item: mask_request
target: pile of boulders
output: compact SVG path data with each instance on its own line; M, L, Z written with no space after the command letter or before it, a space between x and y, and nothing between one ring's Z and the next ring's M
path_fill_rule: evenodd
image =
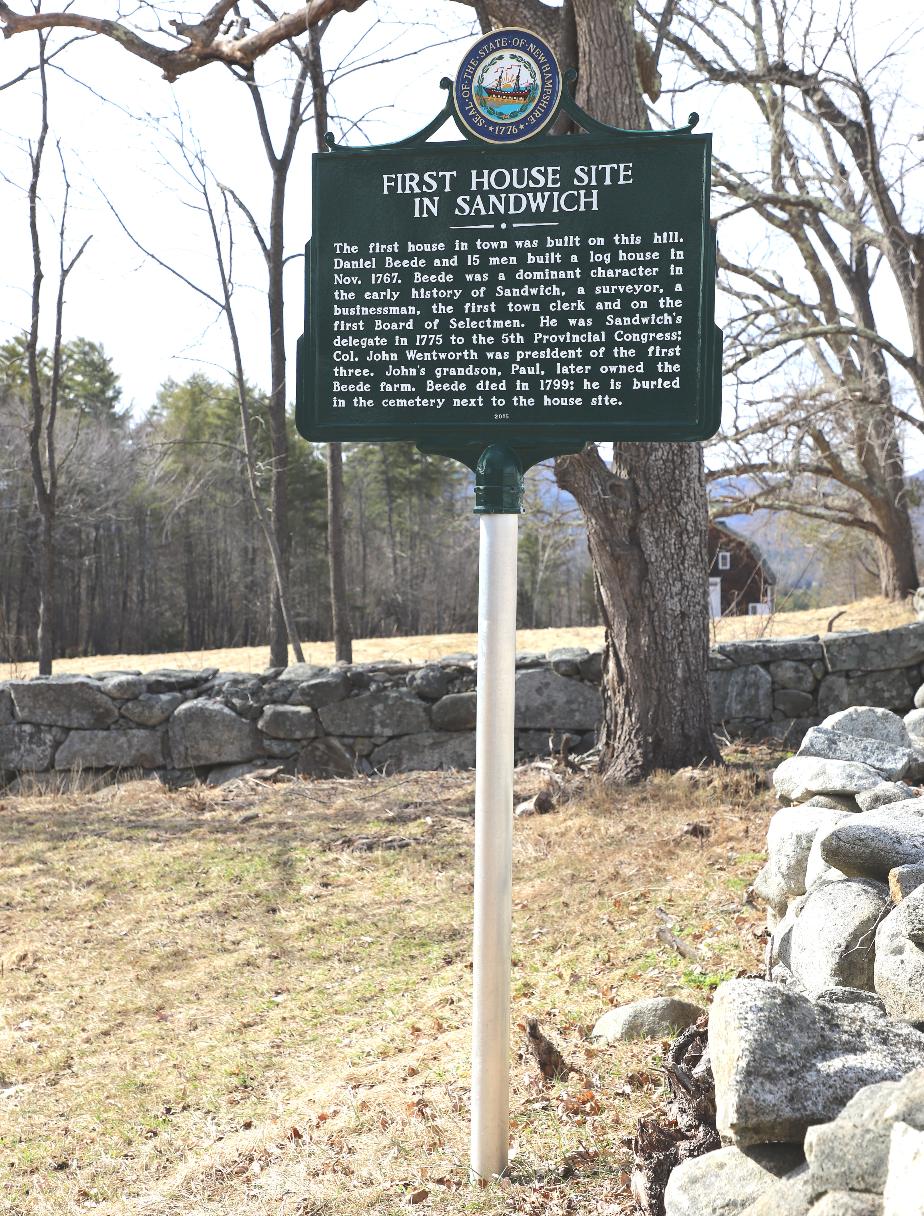
M768 834L768 859L754 886L768 906L767 979L737 979L719 986L710 1015L709 1048L716 1093L717 1127L727 1147L683 1163L672 1173L665 1196L666 1216L924 1216L924 798L916 783L924 777L924 709L902 716L864 705L833 714L807 733L798 753L778 766L773 783L783 806L772 819Z

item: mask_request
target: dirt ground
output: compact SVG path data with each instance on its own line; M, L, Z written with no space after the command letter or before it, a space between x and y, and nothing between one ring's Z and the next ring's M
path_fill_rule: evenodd
M593 777L571 777L568 799L549 815L516 820L515 844L511 1176L482 1192L467 1185L473 775L435 773L267 786L249 779L220 788L166 791L154 782L4 798L0 808L0 1209L7 1216L129 1216L358 1216L420 1212L604 1216L629 1212L627 1169L635 1118L661 1101L664 1043L644 1041L605 1048L590 1041L589 1030L608 1006L646 995L678 994L705 1003L723 978L760 969L762 917L746 893L760 863L771 798L762 774L774 758L756 751L734 754L727 770L659 776L632 790L607 790ZM536 1016L574 1070L566 1082L545 1082L522 1047L525 1018ZM535 766L517 770L517 798L535 793L547 776Z
M762 637L789 637L828 632L829 623L836 632L862 628L873 630L909 623L915 619L910 603L893 603L877 597L842 605L797 612L785 612L766 617L741 616L724 618L714 623L712 631L713 642ZM215 667L223 671L261 672L269 660L266 646L153 654L113 655L55 660L55 673L90 673L122 669L147 671L162 667L194 668ZM354 660L360 662L383 660L417 661L435 659L451 653L475 653L477 642L475 634L444 634L427 636L360 639L354 643ZM603 643L602 627L560 629L518 630L517 648L524 651L546 651L565 646L601 647ZM332 664L335 656L332 642L305 642L304 649L305 661L321 666ZM25 678L38 673L36 663L0 665L1 678Z

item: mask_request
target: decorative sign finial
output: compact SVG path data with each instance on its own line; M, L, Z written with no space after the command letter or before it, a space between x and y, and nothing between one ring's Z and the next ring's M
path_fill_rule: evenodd
M453 96L458 120L466 130L479 139L496 144L511 144L527 139L541 131L555 116L562 89L562 74L553 52L544 41L528 31L512 28L497 31L483 37L470 48L459 67L454 83Z

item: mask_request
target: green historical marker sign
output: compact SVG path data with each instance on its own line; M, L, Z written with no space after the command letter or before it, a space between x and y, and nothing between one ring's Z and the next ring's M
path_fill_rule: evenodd
M419 135L387 147L332 150L313 159L313 229L306 256L305 334L299 344L297 426L312 441L415 441L422 450L452 456L475 470L475 511L481 515L475 814L471 1175L484 1183L505 1172L508 1163L510 964L517 530L525 469L545 457L579 451L586 442L704 440L717 430L720 418L720 333L714 325L715 245L709 218L710 136L693 134L696 117L680 132L613 131L582 111L572 99L550 47L528 31L513 29L486 34L466 54L454 80L441 82L451 94L443 110ZM451 117L465 141L429 144L428 139ZM562 110L586 135L547 136Z
M714 326L715 256L709 209L711 137L691 132L615 133L588 119L590 135L534 138L495 146L480 142L428 143L423 139L385 148L339 149L313 157L313 234L307 250L305 335L300 350L297 427L308 440L414 440L430 450L474 452L494 442L551 453L578 449L587 440L703 440L718 430L720 410L720 333Z

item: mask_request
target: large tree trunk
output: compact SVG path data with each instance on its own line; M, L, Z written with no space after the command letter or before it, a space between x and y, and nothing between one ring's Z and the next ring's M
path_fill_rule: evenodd
M891 600L902 600L918 588L918 576L914 547L914 534L909 510L902 452L892 416L886 415L880 420L880 429L885 432L884 491L874 512L882 537L877 543L877 562L882 596Z
M707 676L708 630L707 599L706 506L702 454L698 444L618 444L612 472L594 450L556 461L557 480L580 504L586 520L598 602L606 632L604 668L604 717L601 736L603 773L614 781L636 781L658 768L672 769L717 758L710 722Z
M876 550L881 596L891 600L902 600L917 589L918 579L914 549L913 532L906 500L903 494L897 499L883 499L879 509L875 511L876 520L882 534L881 538L877 538Z
M913 593L918 586L913 527L909 510L903 449L892 404L892 390L885 358L881 350L871 343L862 348L863 361L861 368L869 400L880 404L870 408L868 420L861 415L862 426L858 448L860 463L868 479L880 492L878 501L871 504L873 517L881 530L876 545L881 594L889 600L900 600ZM857 294L861 324L874 331L876 323L871 304L869 278L865 276L863 285L867 290Z
M877 515L884 539L877 546L881 594L887 599L900 600L913 593L918 586L913 527L909 509L903 452L894 414L886 407L877 414L872 431L876 441L872 445L880 459L884 483L883 508ZM880 400L891 401L891 391L884 363L880 356L879 387L888 396L880 396Z
M595 450L556 459L557 483L575 497L585 518L598 598L606 631L604 671L604 719L601 736L601 770L610 781L635 781L660 768L672 769L719 758L711 727L708 687L707 516L702 451L698 444L617 444L611 472ZM630 0L574 0L579 66L578 101L597 117L621 127L640 129L648 126L635 66L635 44Z

